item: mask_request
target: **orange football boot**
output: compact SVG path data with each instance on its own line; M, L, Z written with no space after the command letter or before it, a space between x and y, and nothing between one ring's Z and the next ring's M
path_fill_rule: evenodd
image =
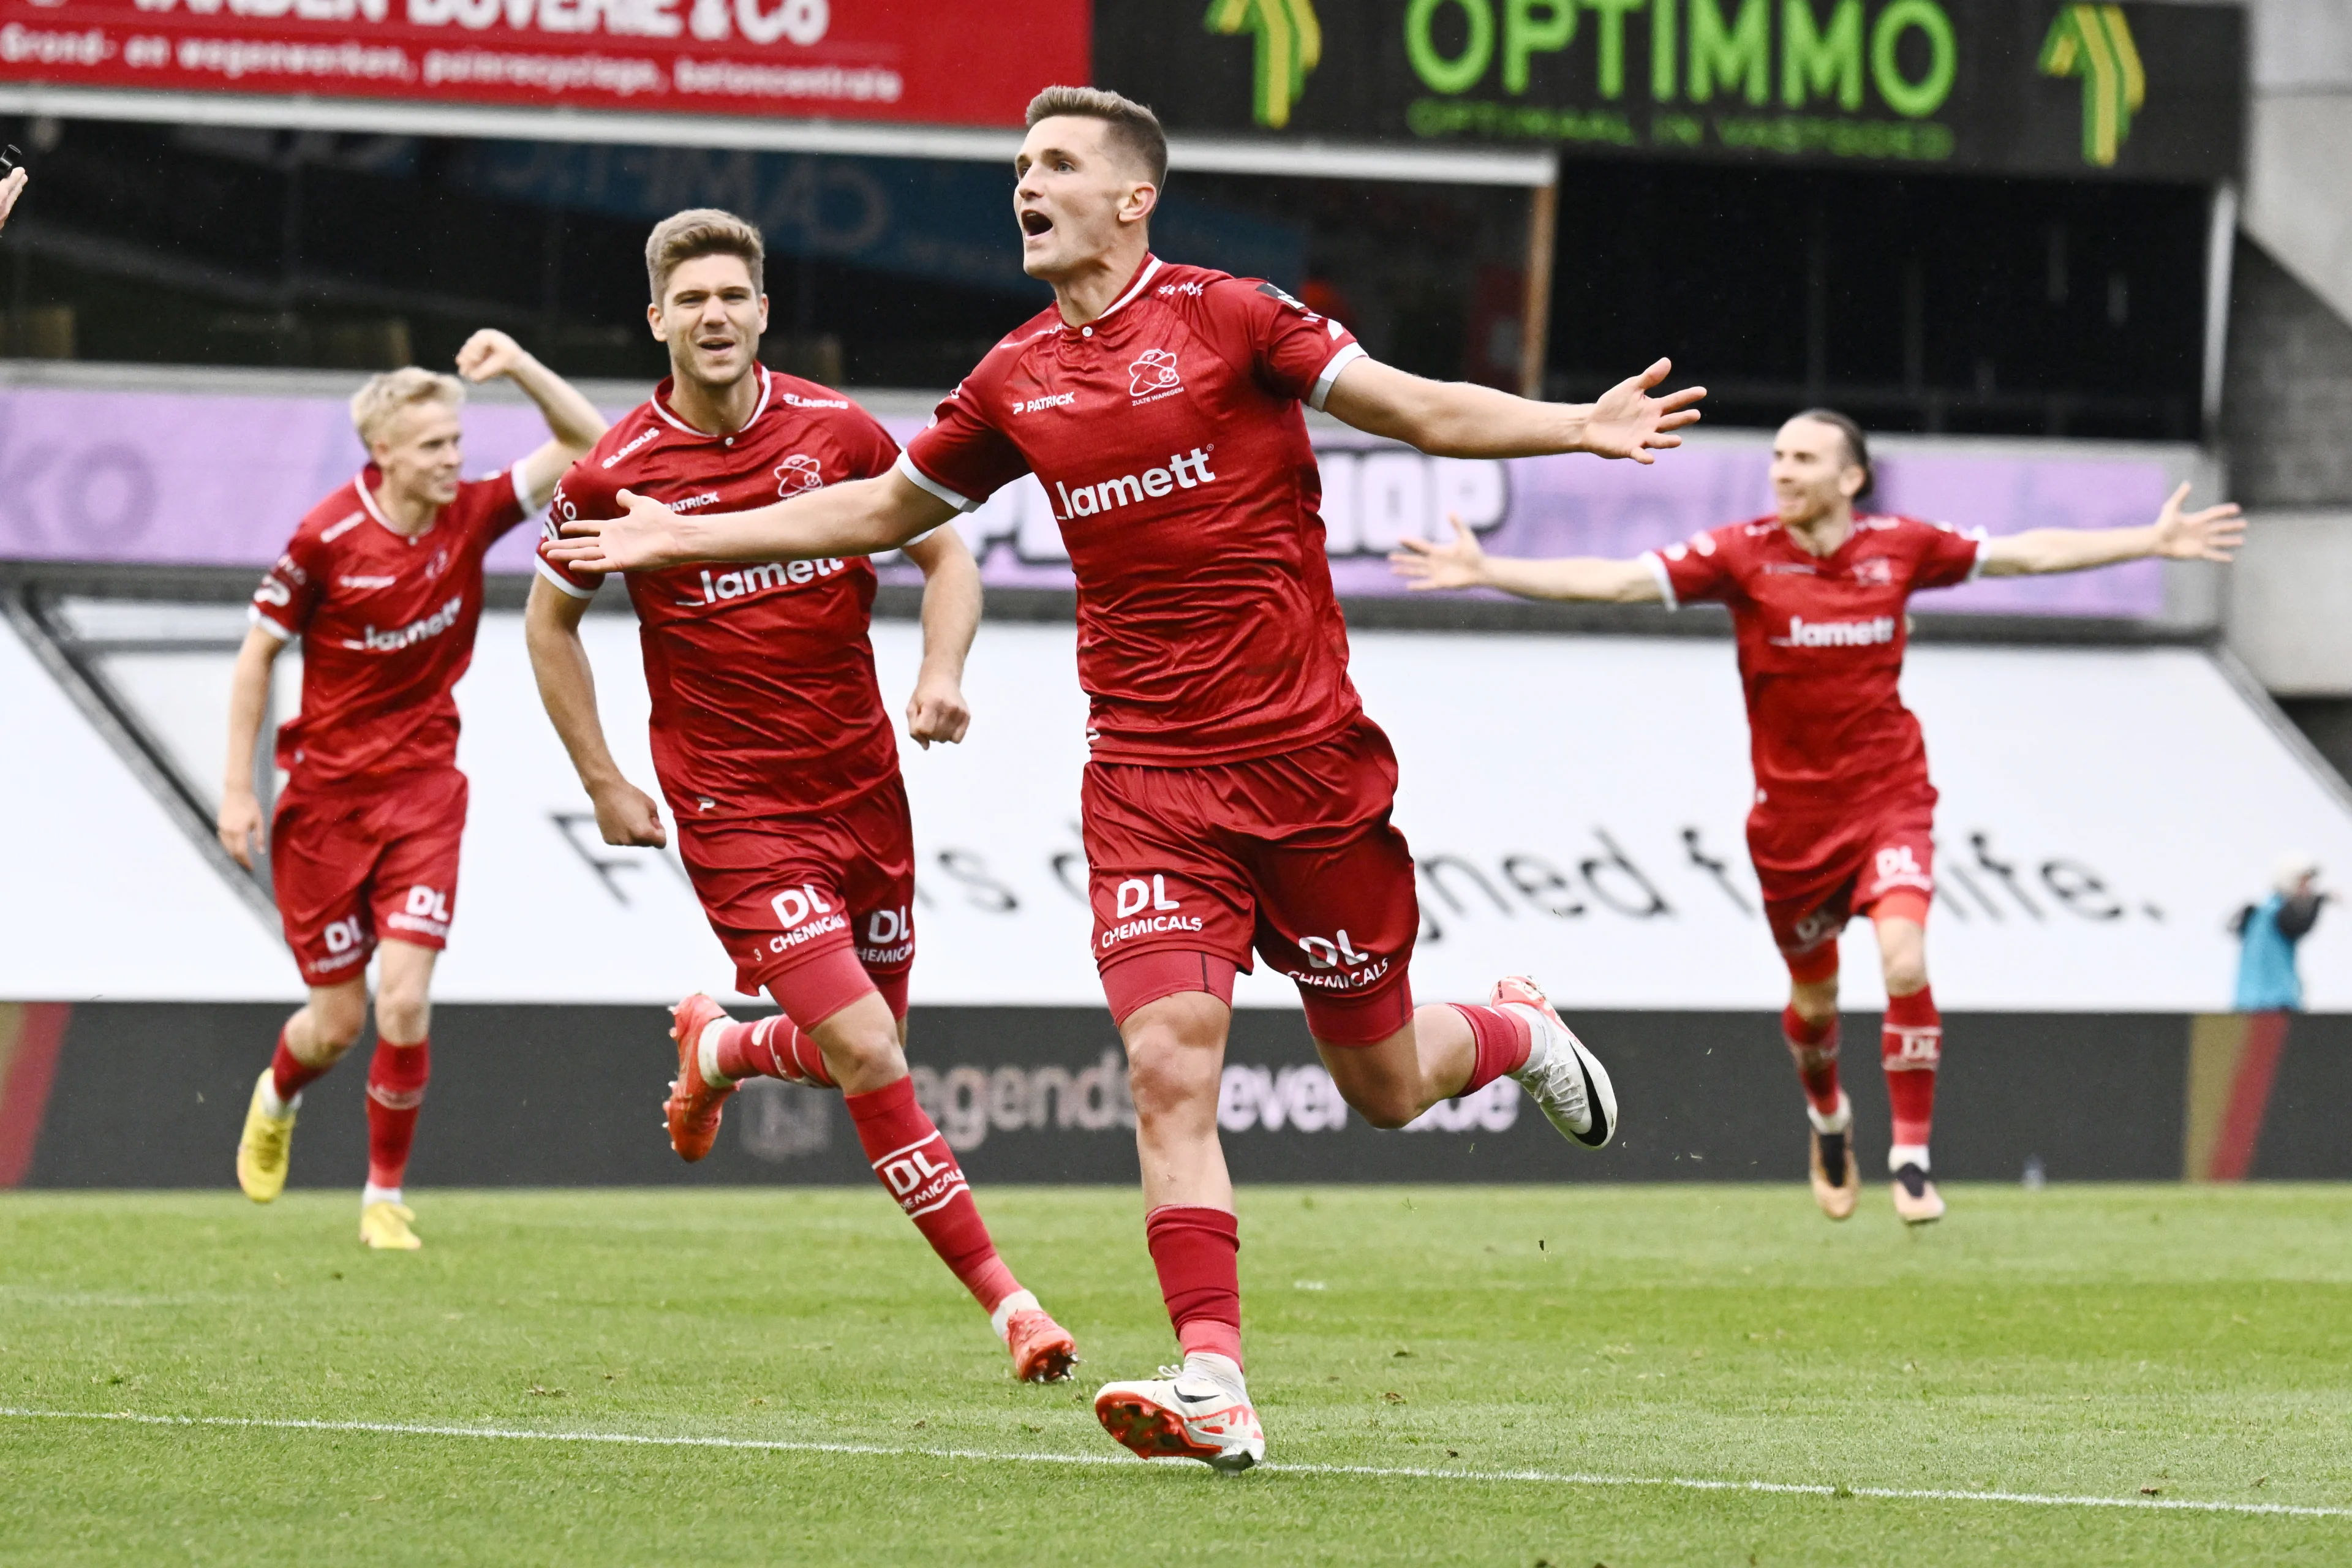
M707 1083L700 1069L698 1042L706 1026L729 1016L708 995L697 993L684 999L674 1008L671 1037L677 1043L677 1075L665 1106L665 1121L673 1150L688 1163L698 1162L709 1153L719 1131L725 1100L736 1090L733 1083L717 1088Z

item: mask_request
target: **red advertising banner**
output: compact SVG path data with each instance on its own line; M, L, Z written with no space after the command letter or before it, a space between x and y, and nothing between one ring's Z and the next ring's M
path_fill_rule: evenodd
M751 115L977 126L1018 126L1028 98L1045 84L1090 80L1091 0L0 0L0 80L101 88Z

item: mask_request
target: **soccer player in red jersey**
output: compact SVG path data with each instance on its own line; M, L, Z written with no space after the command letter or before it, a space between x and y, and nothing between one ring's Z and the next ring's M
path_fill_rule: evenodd
M359 475L311 510L258 588L233 679L226 775L216 827L228 852L249 868L264 826L252 773L273 661L291 640L303 645L301 711L277 732L277 763L289 774L268 830L270 869L285 934L310 987L310 1001L288 1020L253 1095L237 1154L238 1181L249 1198L268 1203L283 1189L299 1092L351 1049L367 1019L367 963L381 950L375 1011L378 1038L367 1081L370 1167L362 1199L362 1239L372 1247L408 1250L419 1247L401 1189L429 1068L429 983L453 916L468 782L455 765L459 721L452 689L469 665L483 599L483 556L494 542L545 504L563 469L602 435L604 422L584 397L499 331L482 331L463 345L457 364L469 381L509 377L540 406L552 437L504 473L463 479L460 380L411 367L374 376L352 400L352 416L370 459Z
M1217 1138L1216 1110L1234 977L1255 951L1297 982L1321 1058L1348 1101L1377 1127L1401 1128L1432 1105L1512 1074L1568 1137L1597 1148L1615 1131L1608 1078L1528 980L1505 979L1483 1005L1413 1007L1406 974L1419 921L1410 855L1390 819L1396 760L1353 689L1318 513L1319 480L1300 405L1435 453L1477 457L1580 451L1649 460L1648 448L1677 445L1699 391L1652 398L1664 362L1587 407L1542 405L1476 386L1430 383L1371 361L1343 327L1270 285L1151 256L1147 226L1166 174L1165 141L1150 111L1108 91L1055 87L1031 103L1013 201L1028 273L1053 285L1056 302L991 351L887 474L740 514L680 513L635 496L623 520L563 525L571 538L547 553L598 571L709 559L821 558L883 551L921 535L1027 471L1052 497L1078 584L1078 673L1092 702L1082 807L1099 973L1129 1052L1150 1250L1185 1362L1171 1376L1108 1384L1095 1401L1104 1426L1138 1454L1186 1456L1237 1470L1263 1457L1264 1436L1244 1380L1233 1191Z
M1755 791L1747 833L1772 934L1792 978L1782 1026L1809 1107L1812 1193L1832 1220L1851 1215L1860 1184L1851 1145L1852 1108L1838 1081L1838 937L1856 913L1872 918L1888 998L1881 1045L1894 1124L1888 1160L1895 1213L1911 1225L1935 1221L1945 1210L1930 1175L1928 1138L1943 1030L1927 974L1924 928L1933 890L1932 786L1920 727L1898 695L1911 594L1978 577L2072 572L2148 557L2227 562L2244 532L2234 504L2184 514L2185 484L2147 528L2034 530L1992 540L1903 516L1855 511L1874 477L1864 435L1846 416L1818 408L1792 418L1776 435L1770 473L1777 510L1630 560L1491 558L1458 522L1451 542L1408 540L1391 561L1415 588L1492 587L1530 598L1680 604L1706 598L1730 607L1749 721Z
M691 995L674 1010L678 1069L665 1112L674 1149L689 1162L707 1155L738 1082L758 1075L840 1090L877 1177L989 1316L1024 1381L1066 1378L1076 1345L1001 1261L954 1155L915 1099L904 1049L913 933L914 851L895 737L878 687L867 632L877 578L866 559L817 559L735 566L693 563L627 574L625 586L640 624L656 775L678 827L680 855L714 931L736 963L739 992L771 994L782 1016L737 1024L707 995ZM623 486L681 508L745 508L889 472L899 448L876 420L835 391L766 370L756 358L767 318L759 231L727 212L697 208L664 220L646 244L653 334L667 345L674 374L562 479L551 515L563 520L615 516ZM579 624L603 576L548 560L545 543L526 623L541 695L611 844L664 846L667 835L654 801L622 777L604 739ZM919 743L960 742L969 723L960 677L982 608L979 570L956 530L943 527L904 546L924 574L924 656L907 720Z

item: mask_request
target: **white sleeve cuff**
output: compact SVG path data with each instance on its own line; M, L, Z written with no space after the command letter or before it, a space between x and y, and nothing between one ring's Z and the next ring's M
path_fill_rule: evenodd
M1643 552L1638 559L1647 567L1660 591L1662 600L1666 609L1673 612L1680 608L1671 576L1663 558L1656 551Z
M1316 412L1323 412L1329 390L1339 374L1351 363L1370 357L1359 343L1350 342L1342 346L1327 363L1311 389L1306 401Z
M894 467L896 470L916 486L949 505L961 514L974 511L980 503L969 499L926 475L911 459L910 455L902 450Z
M263 615L257 605L248 604L248 617L251 624L260 627L282 642L293 641L295 634L272 619Z
M1985 566L1989 540L1986 531L1981 528L1970 531L1977 547L1964 583L1973 582L1979 579Z
M568 579L542 557L535 557L535 565L539 574L564 594L576 599L588 600L595 597L597 587L583 588Z

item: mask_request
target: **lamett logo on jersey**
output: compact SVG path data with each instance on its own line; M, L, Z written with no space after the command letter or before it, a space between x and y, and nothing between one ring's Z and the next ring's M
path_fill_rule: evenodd
M837 558L816 561L771 562L715 575L707 566L700 573L702 597L677 601L681 607L701 607L789 585L801 585L844 570L845 563Z
M1064 509L1057 521L1092 515L1146 499L1164 497L1178 489L1190 489L1216 479L1218 476L1208 468L1206 451L1196 446L1189 455L1171 455L1166 468L1156 468L1069 490L1059 479L1054 484Z
M463 606L463 595L451 598L431 615L390 631L380 631L372 626L365 626L361 639L344 639L344 647L369 651L392 652L436 637L449 629L457 620Z
M803 454L796 453L788 457L774 469L779 484L779 495L785 498L823 488L824 482L819 459Z
M1890 644L1895 640L1896 622L1893 616L1881 616L1864 620L1811 623L1791 615L1787 637L1769 639L1773 646L1801 647L1864 647Z
M1145 351L1130 366L1130 395L1138 402L1153 401L1182 390L1175 353L1171 351L1155 349Z

